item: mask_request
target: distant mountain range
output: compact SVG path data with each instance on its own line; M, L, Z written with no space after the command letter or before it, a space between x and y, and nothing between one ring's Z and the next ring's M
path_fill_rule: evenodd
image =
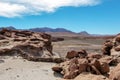
M24 30L28 30L36 32L65 32L76 33L69 30L62 28L56 28L56 29L45 27L41 27L43 28L36 28L26 29ZM7 27L0 27L0 30L4 28L15 30L22 30L20 29L16 29L15 27L11 26ZM85 31L83 31L78 34L83 34L87 35L88 33Z
M8 26L10 27L0 27L0 31L1 30L5 28L13 30L18 30L12 26Z
M101 36L103 35L95 34L89 34L88 32L84 31L82 31L78 33L73 32L69 30L62 28L56 28L56 29L45 27L41 27L43 28L34 28L28 29L24 29L23 30L27 30L37 32L44 32L49 33L54 35L58 35L62 33L64 33L61 35L65 34L63 35L72 35L70 36L74 35L72 36L76 35L87 36ZM22 30L22 29L16 29L15 27L11 26L7 27L0 27L0 30L4 28L15 30Z
M54 29L46 27L42 27L44 28L35 28L29 29L30 31L39 32L66 32L75 33L71 31L63 28L58 28Z

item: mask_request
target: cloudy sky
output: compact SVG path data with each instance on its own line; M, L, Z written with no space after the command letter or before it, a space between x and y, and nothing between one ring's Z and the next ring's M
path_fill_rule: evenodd
M120 0L0 0L0 25L1 27L8 26L13 26L20 29L25 29L37 27L44 27L59 28L64 28L77 32L84 31L88 31L89 33L110 34L115 34L120 32L120 4L119 6Z

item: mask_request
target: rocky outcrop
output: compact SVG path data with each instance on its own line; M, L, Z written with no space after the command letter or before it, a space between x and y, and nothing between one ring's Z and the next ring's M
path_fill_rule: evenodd
M82 50L78 52L76 51L71 51L67 53L66 58L68 58L68 60L59 64L58 64L51 69L54 71L62 74L64 79L73 79L80 74L84 72L89 72L93 74L102 75L106 74L110 71L109 64L107 61L102 61L101 59L105 56L103 56L99 54L86 54L88 53L84 50ZM83 55L80 55L81 54Z
M106 41L103 46L102 50L104 55L111 55L111 50L113 47L114 43L110 40L106 40Z
M118 34L114 39L110 40L106 40L106 41L103 46L102 49L104 55L111 55L116 56L120 56L120 34Z
M74 51L69 51L66 56L67 60L63 62L59 64L58 64L51 69L54 71L62 74L64 79L63 80L69 79L69 80L73 79L71 80L120 80L120 63L119 65L120 61L120 34L115 37L115 38L110 40L106 40L102 48L103 54L93 53L88 53L84 50L76 51L72 50ZM87 73L88 74L83 74L83 73ZM118 65L117 66L117 67L114 66Z
M4 29L0 31L0 55L19 55L26 59L36 61L52 61L57 60L58 62L61 61L61 57L60 59L59 57L57 54L53 54L52 49L51 40L51 36L45 33L40 33L28 31L24 31L12 30Z
M109 80L120 80L120 64L118 64L113 70L110 74L109 78L111 79Z

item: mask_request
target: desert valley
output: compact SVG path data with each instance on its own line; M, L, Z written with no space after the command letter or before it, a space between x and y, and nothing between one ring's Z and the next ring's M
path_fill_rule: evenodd
M0 80L120 80L120 0L0 0Z
M4 28L0 30L0 80L120 80L120 73L119 75L120 63L119 65L120 59L119 55L120 53L120 49L119 45L120 39L120 35L99 35L100 36L93 35L77 34L70 32L39 32L24 30L16 30Z

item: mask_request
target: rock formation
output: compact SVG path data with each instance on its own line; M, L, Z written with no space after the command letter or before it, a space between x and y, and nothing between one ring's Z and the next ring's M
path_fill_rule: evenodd
M102 55L98 54L89 54L89 56L85 50L81 50L80 53L81 53L83 54L81 55L78 54L79 52L75 51L71 51L67 53L66 57L69 59L67 60L66 61L59 64L58 64L52 68L53 71L58 72L62 74L64 79L73 79L77 76L83 72L89 72L93 74L102 75L106 74L110 71L109 67L109 63L106 61L104 61L100 60L104 57ZM83 56L84 53L84 58Z
M104 55L108 55L119 56L120 54L120 34L118 34L114 39L110 40L106 40L106 41L103 46L102 50Z
M61 62L61 60L58 55L53 54L52 49L51 40L51 36L45 33L40 33L28 31L24 31L12 30L4 29L0 31L0 55L19 55L26 59L36 61L53 61L55 60L59 62L60 60Z
M102 48L103 54L92 53L88 53L84 50L78 51L69 51L66 56L67 60L63 62L59 64L58 64L52 68L52 70L61 74L62 74L64 79L62 80L67 80L65 79L72 80L70 79L75 80L120 80L120 34L118 34L115 38L110 40L106 40ZM113 70L110 68L115 67ZM83 74L83 73L87 73L88 74ZM114 66L118 65L117 66L117 67Z
M120 80L120 62L111 72L109 77L110 79L111 80Z

